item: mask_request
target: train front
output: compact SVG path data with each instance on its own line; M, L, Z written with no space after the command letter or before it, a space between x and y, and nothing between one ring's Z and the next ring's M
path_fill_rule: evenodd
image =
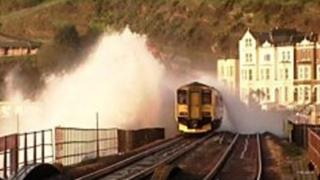
M211 131L216 128L220 126L222 118L223 112L223 105L222 98L219 92L214 88L207 85L196 82L185 85L181 87L177 90L176 107L176 119L178 123L178 131L185 133L203 133Z

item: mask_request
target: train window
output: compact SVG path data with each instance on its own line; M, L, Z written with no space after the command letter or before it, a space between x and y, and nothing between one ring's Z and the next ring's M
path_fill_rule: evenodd
M178 97L177 95L178 100L178 104L187 104L187 91L185 90L178 90Z
M211 98L212 100L211 95L211 91L209 90L205 90L203 91L202 92L202 104L211 104Z

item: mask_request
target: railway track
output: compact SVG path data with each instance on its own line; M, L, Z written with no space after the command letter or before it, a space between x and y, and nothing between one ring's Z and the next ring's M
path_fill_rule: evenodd
M216 133L211 133L201 138L188 138L180 137L167 142L161 145L144 152L138 154L129 158L119 162L113 165L99 170L78 178L78 180L106 179L139 179L150 176L156 168L164 164L169 163L180 157L196 147L211 137L216 135Z
M223 180L226 179L251 179L260 180L262 172L262 163L261 152L260 137L258 133L254 135L236 135L232 142L226 150L218 161L218 162L205 177L204 180L215 179Z

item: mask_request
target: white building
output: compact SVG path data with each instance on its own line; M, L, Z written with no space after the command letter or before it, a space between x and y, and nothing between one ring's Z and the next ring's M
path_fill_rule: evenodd
M239 60L235 59L219 59L217 63L217 74L218 80L224 84L234 95L238 95L239 91Z
M303 35L295 30L289 29L274 29L269 32L254 32L248 29L239 42L240 80L240 96L243 101L248 103L248 101L253 99L263 105L278 105L289 106L294 105L294 78L295 56L295 44L303 39Z

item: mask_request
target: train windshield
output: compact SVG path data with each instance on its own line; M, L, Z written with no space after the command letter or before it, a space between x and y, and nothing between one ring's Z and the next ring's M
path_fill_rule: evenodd
M177 99L178 97L177 101L178 99L178 104L187 104L187 91L185 90L178 90L178 91L177 95L178 93Z
M202 104L211 104L211 98L212 100L211 95L211 91L209 90L203 90L202 93Z

